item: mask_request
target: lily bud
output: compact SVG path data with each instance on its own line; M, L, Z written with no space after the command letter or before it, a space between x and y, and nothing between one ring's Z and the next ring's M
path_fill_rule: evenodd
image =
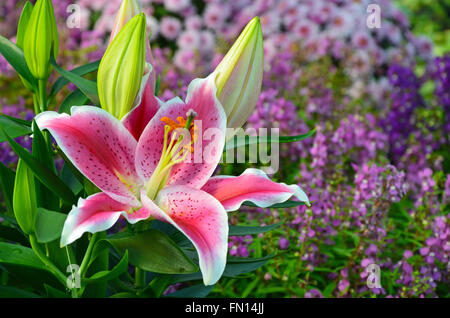
M23 39L23 48L26 61L31 73L35 78L43 80L47 79L51 71L50 58L52 53L55 60L57 56L59 48L59 42L56 23L53 6L51 0L38 0L35 5L32 11L28 21Z
M133 17L141 12L139 5L137 1L138 0L123 0L116 17L116 19L110 36L109 45L112 41L127 22L133 18Z
M126 23L113 40L107 49L100 63L98 71L98 79L97 83L101 107L120 119L125 115L133 108L135 100L140 88L145 68L146 46L146 18L144 14L140 13Z
M214 71L215 75L215 81L217 88L217 97L221 103L227 115L227 127L232 128L239 128L245 123L255 107L261 91L263 72L263 43L261 26L259 18L255 16L247 25L239 37Z
M110 36L109 45L117 35L124 25L136 15L141 13L141 9L137 0L123 0L116 17L114 25ZM151 71L147 82L147 85L151 94L155 93L154 92L156 80L156 75L154 71ZM146 43L146 61L153 66L155 61L152 54L149 42L147 38Z

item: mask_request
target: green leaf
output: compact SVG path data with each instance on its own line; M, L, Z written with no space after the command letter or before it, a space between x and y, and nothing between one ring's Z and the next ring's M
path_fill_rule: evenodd
M248 146L248 145L264 143L265 144L269 144L273 142L283 143L300 141L310 137L315 133L316 129L315 127L314 129L307 133L306 134L290 136L279 136L277 141L277 139L271 140L273 139L269 136L235 136L231 139L225 144L224 151L231 149Z
M137 297L135 293L127 292L121 292L114 294L109 297L111 298L135 298Z
M52 298L70 298L70 295L51 286L46 284L44 284L44 287L46 291L47 295L47 297Z
M158 275L148 284L149 290L145 293L150 297L154 297L159 298L167 288L170 283L172 279L171 275L160 274L156 274Z
M29 19L31 15L33 9L33 5L28 1L26 1L21 14L20 17L17 29L16 44L19 47L23 49L23 42Z
M335 282L331 282L331 283L327 285L328 286L324 289L323 293L322 293L325 298L327 298L331 296L333 291L334 291L337 285L337 283Z
M203 298L207 296L212 290L214 286L215 285L206 286L202 284L198 284L193 286L182 289L167 295L164 297L173 298Z
M255 279L247 285L241 296L243 298L247 298L248 296L253 290L260 281L259 278L257 278Z
M79 67L75 68L68 72L73 74L77 76L82 76L97 70L99 66L101 60L97 60L97 61L92 62ZM62 76L61 75L55 82L52 87L50 92L49 99L52 99L64 86L70 82L66 77Z
M155 87L155 91L154 95L157 96L158 96L160 88L161 81L161 77L159 73L158 76L156 80Z
M0 115L0 127L5 131L6 131L11 138L14 138L26 135L31 135L32 131L30 127L13 120L9 117L4 115ZM2 130L0 130L0 142L4 142L7 140Z
M24 126L31 127L32 123L32 122L27 120L10 116L3 114L1 116L5 117L10 120Z
M99 105L99 99L98 95L97 84L94 82L86 79L71 72L65 70L60 67L56 62L52 56L51 58L51 63L54 67L56 71L69 81L78 87L94 104Z
M0 35L0 52L4 57L11 65L17 72L19 74L34 87L37 87L37 82L31 73L26 63L24 55L23 50L6 38Z
M33 121L33 133L32 152L32 156L42 163L54 173L56 174L56 170L53 159L51 146L44 137L43 134L38 127L35 121ZM36 188L36 192L37 206L40 207L46 208L50 210L59 210L59 200L55 194L51 191L48 191L46 187L42 183L37 180L35 184ZM50 140L49 132L46 132L48 140Z
M186 273L192 273L198 271L197 267L171 239L167 235L160 231L152 229L143 232L124 235L115 238L111 238L97 242L93 252L93 259L95 255L109 245L115 248L118 252L123 253L128 249L129 255L129 260L131 264L145 270L157 273L171 274Z
M65 220L66 220L67 216L66 214L48 210L43 208L37 208L36 220L35 231L38 242L43 243L47 243L58 239L61 235Z
M268 232L279 227L282 223L282 222L271 225L265 226L230 226L229 229L229 235L234 235L238 236L245 235L250 235Z
M40 181L49 189L65 201L71 205L75 200L74 194L61 180L58 176L43 164L32 156L29 152L22 147L16 142L4 131L3 131L11 147L22 160L24 161L34 174L36 178Z
M125 251L125 252L122 258L116 266L112 269L108 271L101 271L96 273L90 277L82 280L87 284L91 283L95 283L99 282L108 281L116 278L123 273L127 271L128 267L128 251Z
M18 243L22 245L29 245L28 239L25 236L18 228L15 228L7 226L0 224L0 237L8 241L10 241Z
M253 263L270 260L271 259L275 257L275 254L271 253L271 254L264 256L265 257L253 258L235 257L229 256L227 259L227 264Z
M36 199L35 184L34 176L30 169L24 161L20 159L18 163L14 187L13 200L13 206L14 214L19 225L23 232L27 234L32 234L34 231L34 227L36 216L37 203Z
M354 249L350 249L342 248L334 246L334 247L331 248L333 252L339 256L343 257L348 258L350 257Z
M0 242L0 263L5 264L18 265L30 267L41 270L47 270L45 266L41 261L35 254L33 250L30 248L15 244Z
M288 200L288 201L280 203L278 203L268 207L266 208L288 208L295 207L303 205L305 205L305 203L303 202ZM249 201L245 201L242 205L253 207L258 207L257 205Z
M58 113L66 113L70 115L70 111L72 106L81 106L86 104L89 100L81 90L77 89L68 95L64 100L60 106L58 110Z
M0 286L0 298L40 298L42 297L31 292L24 290L23 289L9 286Z
M0 188L3 194L3 198L8 212L12 215L13 215L13 196L15 177L15 173L8 168L1 162L0 163Z
M262 266L269 260L275 256L271 254L261 258L229 258L227 265L223 274L223 276L228 277L234 277L253 271Z
M271 254L264 257L258 258L238 258L228 257L226 267L223 276L228 277L234 277L253 271L258 268L264 265L268 261L276 255ZM172 283L176 283L183 282L193 281L202 279L202 275L199 271L197 273L181 275L173 275Z
M79 181L72 171L70 167L67 163L64 163L64 164L63 168L61 172L61 176L60 176L64 183L71 189L73 193L78 194L83 190L83 186Z

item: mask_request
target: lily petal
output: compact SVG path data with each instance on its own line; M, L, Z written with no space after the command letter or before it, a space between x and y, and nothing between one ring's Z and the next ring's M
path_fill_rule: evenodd
M239 177L227 176L217 176L210 179L201 189L210 194L220 201L227 211L234 211L238 209L244 201L249 201L254 203L258 206L264 208L277 203L281 203L288 200L292 195L308 205L310 205L307 195L303 191L298 185L287 185L283 183L278 183L271 181L263 171L257 169L249 168L244 171Z
M155 202L149 199L143 190L141 196L144 206L151 211L151 215L157 219L171 224L187 236L191 241L197 250L199 257L199 263L205 285L212 285L216 283L221 276L225 268L227 251L228 233L228 225L227 214L221 204L213 197L203 191L185 186L171 186L160 191Z
M225 141L226 123L226 115L220 103L216 97L216 91L213 76L203 79L194 79L189 86L186 104L177 98L163 104L159 110L146 127L138 143L136 155L136 169L141 178L145 180L150 178L160 159L163 146L165 122L160 121L164 116L174 120L178 117L186 118L188 111L193 110L197 115L194 119L194 123L201 123L201 127L197 127L198 140L194 145L194 152L187 156L186 160L173 166L168 181L167 185L188 185L195 188L200 188L210 177L219 163ZM203 136L207 130L212 136Z
M76 207L74 206L70 212L65 222L61 237L60 243L61 247L69 244L81 237L86 232L93 233L106 230L113 226L123 212L129 209L127 205L114 200L104 193L97 193L85 199L80 198Z
M71 110L71 116L54 112L43 112L36 117L36 122L41 129L48 129L63 152L80 171L100 189L115 200L134 206L140 206L139 202L134 194L138 192L137 185L141 182L134 168L136 141L129 131L122 125L120 121L104 110L91 106L74 106Z
M141 220L147 219L150 215L150 210L144 207L134 211L134 208L114 200L104 193L96 193L85 199L80 198L76 207L74 206L66 219L62 233L60 242L61 246L67 245L78 239L86 232L94 233L106 230L110 228L116 223L120 216L123 216L129 223L134 224Z
M152 69L150 72L144 76L143 85L144 89L139 92L137 99L139 104L134 108L126 115L121 120L123 124L130 132L134 137L138 141L142 133L147 125L154 116L160 107L162 103L159 99L154 96L154 91L153 87L154 83L152 83L151 77L154 72Z

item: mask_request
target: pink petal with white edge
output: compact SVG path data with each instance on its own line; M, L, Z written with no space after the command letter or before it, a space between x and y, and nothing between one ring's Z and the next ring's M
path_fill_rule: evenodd
M150 216L150 211L144 207L132 213L133 208L127 205L114 200L104 193L97 193L85 199L80 198L77 206L73 207L65 222L60 241L61 247L69 244L81 237L86 232L94 233L106 230L112 227L117 221L121 215L125 217L129 223L135 223L141 220L146 219Z
M248 201L252 202L258 206L264 208L275 204L284 202L293 196L310 206L310 204L307 196L298 185L287 185L283 183L278 183L271 181L263 171L257 169L249 168L244 171L239 177L227 176L217 176L210 179L202 188L203 191L207 192L219 200L227 211L234 211L238 209L244 201Z
M123 124L138 141L143 131L151 119L157 112L162 102L154 96L154 79L155 75L151 65L147 63L147 72L143 78L140 91L137 97L137 106L134 108L121 120Z
M177 117L185 118L188 111L192 109L197 113L193 123L201 121L201 127L197 126L198 141L194 145L194 151L182 162L172 167L167 185L188 185L197 189L204 185L213 173L221 157L225 141L226 123L226 115L220 103L216 97L216 89L212 76L205 79L194 79L189 86L186 104L179 99L173 99L163 105L147 126L138 142L136 157L136 169L142 179L149 179L160 159L163 146L165 122L160 121L164 116L176 121Z
M139 206L139 202L134 194L137 190L140 180L135 170L135 153L137 142L128 130L117 119L107 112L99 108L91 106L74 106L71 110L71 116L54 112L44 112L36 116L36 122L41 129L48 129L63 152L80 171L100 189L114 199L129 205Z
M153 94L152 90L148 84L147 84L141 99L141 103L127 114L122 120L123 125L127 128L137 141L147 125L156 113L160 106L160 102Z
M160 191L155 202L151 201L143 191L141 195L143 204L151 211L151 215L157 219L171 224L187 236L191 241L197 250L199 257L199 263L205 285L213 285L219 280L225 268L227 251L228 231L228 218L226 212L220 203L213 197L203 191L185 186L171 186Z

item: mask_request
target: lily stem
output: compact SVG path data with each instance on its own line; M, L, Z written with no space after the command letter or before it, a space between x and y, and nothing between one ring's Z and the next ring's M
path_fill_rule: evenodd
M135 270L135 284L136 288L140 289L144 287L145 285L145 272L144 270L139 268L140 267L136 267Z
M46 87L47 81L46 79L44 80L39 80L38 82L39 100L40 108L40 112L46 111L47 109L47 102Z
M90 262L92 251L96 241L98 233L94 233L90 239L89 244L83 259L81 265L79 269L79 273L80 277L84 277L88 268L88 266L90 263Z
M33 96L33 101L34 107L34 111L36 115L40 113L40 105L37 97L34 93Z
M66 286L66 276L52 263L50 259L48 259L44 252L41 249L34 235L30 235L29 238L31 247L35 253L44 264L48 267L49 271L53 273L56 278L64 285L62 286Z

